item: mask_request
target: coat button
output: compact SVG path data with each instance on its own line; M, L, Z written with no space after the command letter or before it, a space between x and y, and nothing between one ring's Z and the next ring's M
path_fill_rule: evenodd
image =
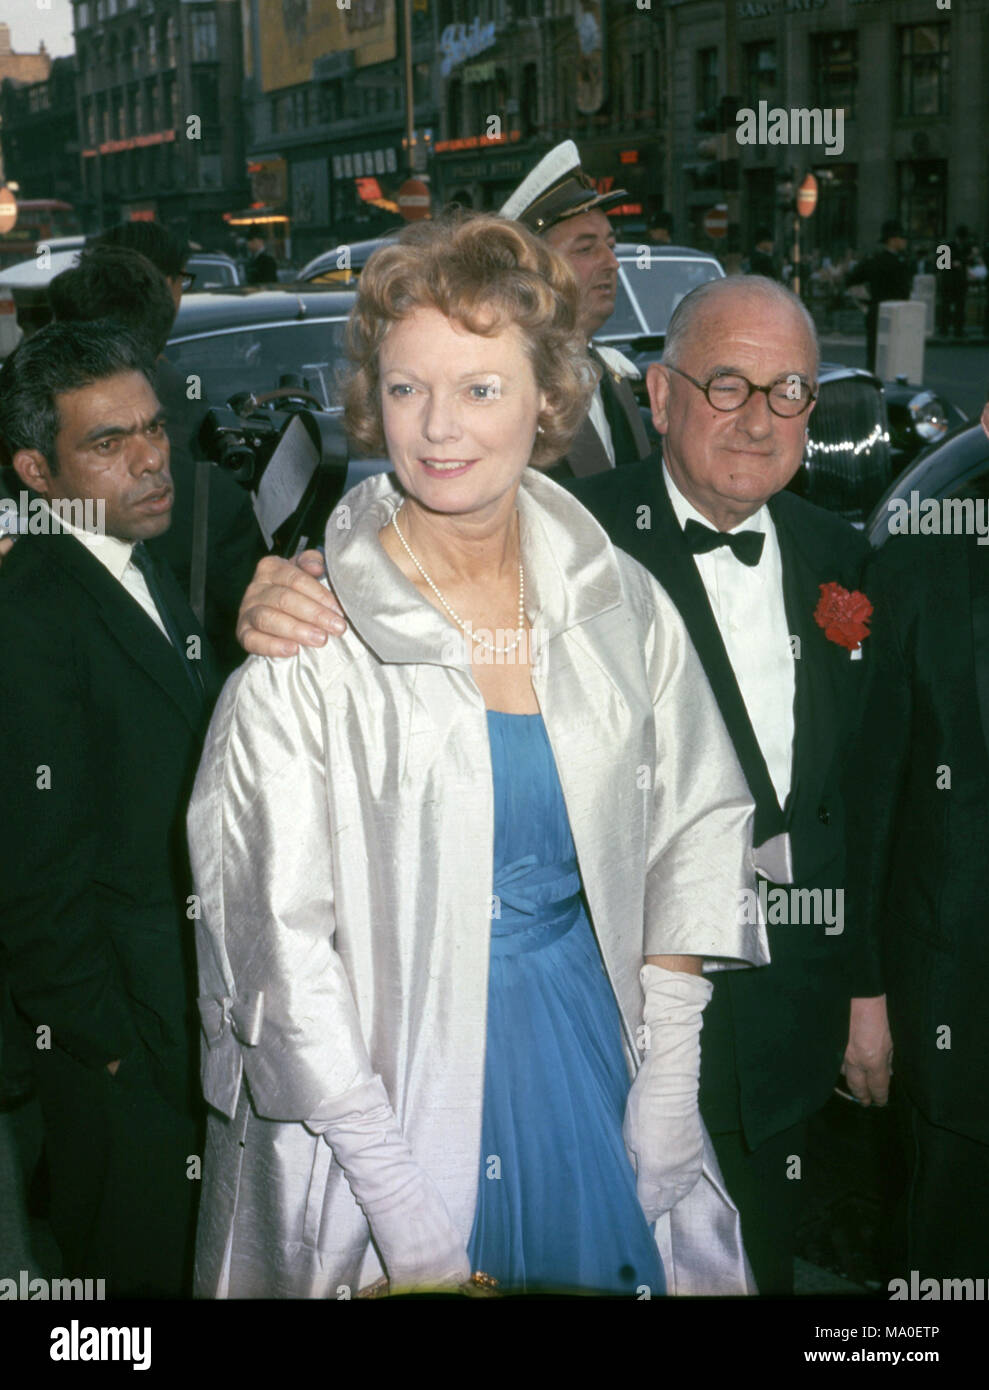
M820 822L826 826L831 824L831 813L827 806L823 805L819 806L817 814Z

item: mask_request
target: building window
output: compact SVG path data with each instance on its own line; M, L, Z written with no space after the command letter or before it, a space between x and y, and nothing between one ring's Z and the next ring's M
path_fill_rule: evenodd
M211 9L207 11L193 11L190 17L191 25L191 62L211 62L217 59L217 38L216 15Z
M89 27L91 20L90 0L79 0L76 9L76 29L81 30Z
M706 112L714 113L717 107L719 92L719 73L718 48L711 47L698 50L697 57L697 113Z
M197 74L193 79L195 109L202 119L204 129L203 134L209 136L219 126L219 96L218 87L211 74Z
M776 42L761 42L746 45L744 50L746 93L747 104L750 109L756 109L760 100L774 105L777 89Z
M855 99L858 76L858 37L856 32L814 35L812 39L812 69L817 75L817 105L824 110L844 109L846 119L852 119L855 113Z
M631 115L634 128L641 128L645 122L647 101L646 92L646 55L641 51L630 54L631 98Z
M157 32L154 23L149 23L146 30L147 38L146 61L146 66L149 71L155 71L157 64Z
M948 106L949 54L949 24L907 26L900 29L901 81L900 114L904 116L938 116L946 114Z
M538 64L529 62L522 69L522 86L520 106L521 130L523 138L528 139L537 132L539 117L539 93Z
M947 175L946 162L942 160L902 161L897 166L898 201L897 211L910 240L931 243L939 241L947 224Z
M167 66L171 68L176 66L176 28L174 18L170 16L167 20L165 32L165 61Z
M342 99L340 81L321 84L317 89L317 101L318 121L320 125L326 125L340 119L342 110Z

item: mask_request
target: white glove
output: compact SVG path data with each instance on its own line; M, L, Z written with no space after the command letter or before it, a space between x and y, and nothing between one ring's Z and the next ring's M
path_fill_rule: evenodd
M650 1224L684 1198L700 1180L703 1159L704 1133L698 1105L702 1012L712 993L712 984L702 977L668 970L648 963L639 972L644 994L643 1020L649 1030L646 1054L629 1092L622 1132L637 1174L637 1196Z
M460 1286L471 1277L467 1251L435 1183L416 1162L398 1124L380 1077L376 1076L353 1094L353 1103L348 1112L329 1121L309 1122L309 1129L322 1133L345 1173L353 1193L368 1220L374 1240L386 1268L392 1293L401 1288Z

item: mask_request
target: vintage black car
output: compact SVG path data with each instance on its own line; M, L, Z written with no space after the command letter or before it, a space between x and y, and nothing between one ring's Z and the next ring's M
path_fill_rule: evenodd
M889 538L891 518L906 515L904 508L918 512L924 499L967 498L989 504L989 438L978 421L959 426L937 444L923 451L883 494L868 519L866 533L872 545L878 548Z

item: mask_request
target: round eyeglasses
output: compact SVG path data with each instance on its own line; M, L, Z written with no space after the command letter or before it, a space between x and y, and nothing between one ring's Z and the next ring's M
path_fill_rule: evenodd
M669 363L663 363L669 370L683 377L703 392L712 408L726 413L735 411L743 407L755 391L765 394L770 410L779 417L792 418L803 414L818 395L808 381L794 374L768 385L756 385L739 373L717 373L705 384Z

